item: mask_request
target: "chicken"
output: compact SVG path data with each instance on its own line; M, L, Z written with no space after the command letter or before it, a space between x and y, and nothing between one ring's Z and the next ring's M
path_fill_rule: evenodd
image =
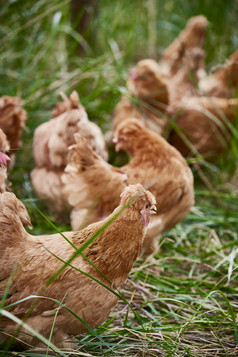
M185 102L189 97L199 95L198 85L199 79L201 76L200 72L204 70L204 57L205 53L202 49L198 47L193 47L195 48L188 49L185 53L182 63L181 67L175 75L168 81L170 97L170 104L172 108L175 105L181 104L181 102Z
M16 97L4 96L0 98L0 127L6 135L8 141L10 145L10 155L12 156L21 146L21 137L22 131L25 127L25 122L27 118L26 111L22 107L23 103L23 99Z
M162 74L158 65L153 59L146 59L138 62L135 68L131 69L129 73L129 77L127 84L129 91L129 96L124 95L114 110L112 124L112 131L114 132L119 124L128 118L133 117L145 123L145 126L161 135L168 123L165 115L168 114L169 96L166 79Z
M0 294L3 295L10 275L12 280L4 306L11 305L5 309L21 319L31 310L26 322L29 326L48 339L53 331L51 342L59 347L70 347L71 335L77 335L87 331L86 323L94 329L106 320L112 308L118 303L118 293L114 295L114 290L122 288L133 265L141 249L143 241L151 215L156 209L156 202L154 196L139 184L126 187L122 192L119 206L103 221L90 225L81 231L64 233L65 239L59 234L44 236L32 236L25 231L19 218L15 195L11 193L0 194L0 246L1 251L0 260L2 268L0 274L1 285ZM19 326L6 317L1 316L0 323L0 343L5 343ZM43 343L33 337L23 328L17 337L25 343L40 347ZM36 299L27 299L17 304L19 300L26 298L31 295L41 296ZM77 319L73 313L77 315L83 322Z
M174 109L174 119L178 128L178 132L176 129L172 131L169 137L169 142L181 152L183 156L190 156L199 153L203 155L205 159L211 159L229 147L229 143L232 133L230 127L232 121L233 121L238 110L238 99L228 99L212 97L191 97L185 104Z
M186 50L191 49L195 47L199 47L202 48L205 36L206 29L208 25L207 19L204 16L201 15L190 18L185 28L166 50L164 52L160 60L161 71L168 76L171 77L179 70L182 64L181 62L183 58L183 56L186 52Z
M193 175L185 160L179 152L169 144L162 137L146 128L136 119L132 118L122 122L118 127L115 133L116 150L124 150L132 157L129 163L120 168L120 172L115 172L115 168L104 161L89 147L83 138L78 138L78 142L70 148L69 161L62 179L65 185L65 194L70 204L75 207L71 214L71 222L73 229L77 229L86 222L92 222L101 219L108 214L108 210L116 207L123 184L133 184L140 183L154 194L159 206L158 214L153 217L143 244L143 253L148 254L155 252L157 237L165 232L186 217L194 203L193 180Z
M80 132L87 140L94 150L107 161L108 155L103 135L99 127L94 123L89 121L84 107L79 103L79 99L77 93L73 92L68 100L66 96L64 102L58 104L54 110L54 114L61 113L59 116L41 125L35 130L33 144L33 151L36 167L31 173L31 180L34 188L38 196L45 200L50 210L56 214L56 219L62 221L66 221L67 214L71 208L67 203L62 193L63 185L61 178L67 162L68 147L74 143L74 134Z
M219 97L224 98L232 98L236 96L238 87L238 49L230 57L224 65L219 67L218 69L208 76L201 79L199 83L199 87L201 91L204 95Z

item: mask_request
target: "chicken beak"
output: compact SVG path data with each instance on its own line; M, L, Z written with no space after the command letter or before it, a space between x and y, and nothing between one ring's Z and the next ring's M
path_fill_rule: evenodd
M157 210L156 206L154 203L152 206L145 208L140 211L141 215L141 220L144 226L146 227L148 226L150 222L150 218L151 214L156 214Z
M113 136L112 141L115 145L116 144L118 143L118 138L114 137Z
M153 205L152 205L150 210L150 214L156 214L157 212L157 208L155 204Z

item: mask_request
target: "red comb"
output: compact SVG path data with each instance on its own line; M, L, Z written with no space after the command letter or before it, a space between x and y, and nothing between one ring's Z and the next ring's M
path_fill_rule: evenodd
M7 162L11 160L9 157L10 156L8 156L2 152L0 152L0 165L2 165L7 166Z
M138 79L138 75L135 69L132 68L129 72L129 77L133 80L137 80Z

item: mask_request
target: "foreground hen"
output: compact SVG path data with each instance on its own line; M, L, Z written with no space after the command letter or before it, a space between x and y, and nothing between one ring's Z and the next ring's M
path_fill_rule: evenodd
M65 232L64 236L73 244L68 243L60 234L34 237L26 232L19 218L19 213L16 208L16 196L11 193L0 194L0 262L6 269L1 270L0 275L1 285L0 292L2 296L7 285L10 274L4 255L6 251L11 254L16 268L5 305L12 304L32 294L47 297L38 299L33 310L27 320L27 324L48 339L55 319L52 342L58 346L66 346L70 335L76 335L88 330L70 311L77 315L92 328L99 326L107 318L110 311L116 304L118 300L117 296L94 280L78 271L80 270L105 284L112 289L119 288L123 286L132 267L141 249L143 241L150 218L150 214L156 210L156 202L154 197L150 192L145 190L140 184L127 186L121 194L120 205L103 221L91 225L81 231L75 232ZM4 343L17 327L12 321L2 316L0 320L0 343ZM34 301L29 299L6 309L19 318L23 318ZM18 335L22 341L29 344L38 346L42 343L23 331ZM93 236L97 237L91 244L85 247L82 256L78 250L82 245L90 240ZM47 284L54 273L56 278L51 284ZM65 261L71 262L69 266L64 266ZM64 305L61 305L51 299L56 299ZM90 264L88 259L92 261L95 267ZM56 275L63 266L62 272ZM95 268L100 269L99 273Z
M70 204L75 207L71 214L71 223L74 229L78 229L85 221L92 222L104 218L118 203L122 185L139 183L151 190L155 196L159 206L158 214L152 218L143 246L144 253L149 254L155 252L157 238L166 231L186 217L194 203L193 184L193 175L185 160L179 152L168 143L162 137L146 128L136 119L128 119L119 125L115 133L116 150L125 150L131 158L130 162L119 169L112 166L105 162L95 153L90 148L82 138L71 148L69 156L69 163L65 169L66 173L62 178L65 185L65 193Z

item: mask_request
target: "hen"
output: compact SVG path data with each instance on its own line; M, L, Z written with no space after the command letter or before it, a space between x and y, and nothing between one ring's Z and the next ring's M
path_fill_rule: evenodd
M103 135L99 127L94 123L89 121L84 107L79 103L79 99L77 93L73 92L68 100L66 96L64 102L58 104L53 111L54 115L59 114L60 115L41 125L35 130L33 144L33 151L36 167L31 173L31 180L37 195L46 201L50 210L56 214L58 219L65 221L66 213L70 211L70 207L62 194L63 186L61 178L67 163L67 159L68 147L74 143L74 134L79 133L86 138L88 142L98 154L107 160L108 156Z
M189 19L185 28L179 35L172 43L169 47L167 47L162 56L160 61L161 69L164 73L170 77L174 75L181 68L183 56L186 52L186 50L191 49L195 47L202 47L204 41L206 29L208 25L208 21L204 16L200 15L201 16L196 16Z
M25 122L27 118L26 111L22 107L23 103L23 99L16 97L4 96L0 98L0 127L6 135L10 146L10 154L11 156L20 148L21 144L21 137L22 131L25 127Z
M7 286L9 277L13 269L12 279L5 305L7 310L22 320L31 308L31 312L26 320L29 326L48 339L53 331L51 340L57 347L70 347L70 335L76 335L87 331L85 323L92 328L96 328L106 320L112 308L117 304L118 298L112 291L123 287L129 273L141 249L150 216L156 209L156 202L154 197L150 192L145 190L140 184L127 186L122 193L119 206L103 221L90 225L81 231L64 233L65 239L59 234L55 234L47 236L32 236L25 231L19 218L15 195L11 193L0 194L0 241L1 251L0 260L2 268L0 274L1 283L0 294L3 294ZM0 343L5 343L19 326L3 315L0 320ZM41 341L31 336L27 330L22 329L18 336L24 343L36 346L42 346ZM42 296L35 299L27 299L18 303L18 301L32 295ZM80 322L73 314L77 315L84 323ZM6 252L12 259L6 259ZM52 275L54 279L50 284ZM105 286L99 285L101 281ZM68 261L68 265L63 263Z
M116 206L120 195L121 189L125 183L130 184L140 183L149 189L155 196L159 206L158 214L152 218L143 246L143 253L148 254L154 252L156 245L156 238L161 234L185 218L194 203L193 182L193 175L185 160L179 152L169 144L162 137L146 128L136 119L129 119L120 124L115 133L116 150L124 150L132 157L129 163L120 168L120 172L104 161L86 144L85 140L78 138L78 143L72 146L69 153L69 163L66 168L63 178L65 185L65 193L70 204L75 207L71 214L71 223L74 229L78 229L82 223L97 221L107 215L109 210Z
M200 80L199 85L200 90L205 94L209 96L212 96L224 98L233 98L236 96L238 88L238 50L233 53L224 65L219 67L216 71Z
M169 97L166 78L162 74L158 65L153 59L146 59L138 62L136 66L130 70L127 84L129 91L129 96L124 95L115 108L113 115L112 126L112 131L114 132L119 124L128 118L132 117L137 118L145 124L145 126L161 135L167 125L166 113L168 113Z
M199 153L203 155L205 159L210 159L212 158L229 147L229 143L232 133L231 134L230 124L234 119L238 109L238 99L228 99L212 97L192 97L182 106L174 107L174 120L178 128L172 131L169 138L169 142L181 152L183 156L190 156Z

